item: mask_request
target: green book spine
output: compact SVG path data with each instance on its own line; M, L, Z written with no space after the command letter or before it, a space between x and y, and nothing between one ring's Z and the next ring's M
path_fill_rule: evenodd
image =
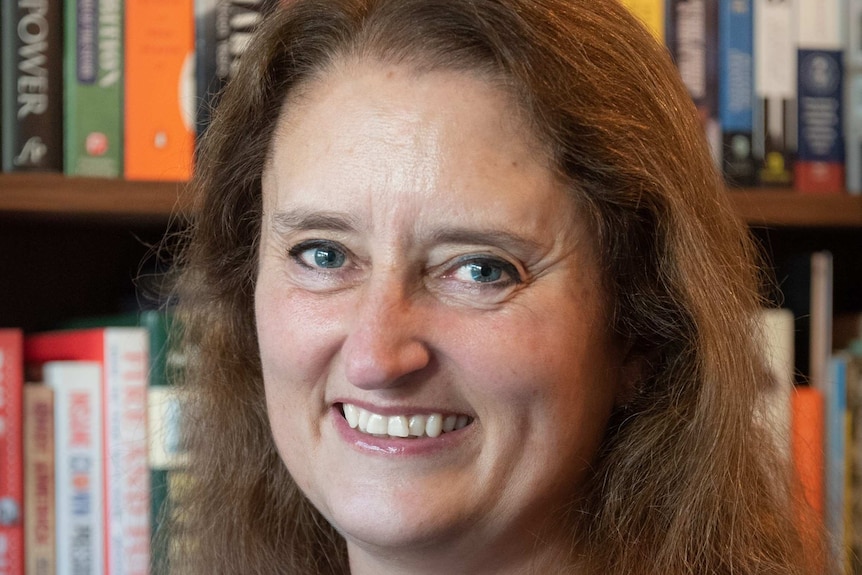
M63 114L62 89L63 72L62 11L64 0L22 1L4 0L0 5L0 59L2 94L0 109L2 120L2 171L61 171L63 154L62 118Z
M65 21L65 49L64 53L65 97L64 131L65 135L64 160L65 172L69 175L116 178L122 175L123 139L123 4L121 0L66 0Z

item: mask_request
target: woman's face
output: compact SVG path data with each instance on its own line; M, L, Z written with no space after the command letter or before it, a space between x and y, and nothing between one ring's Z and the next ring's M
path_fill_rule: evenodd
M313 83L288 105L273 139L271 161L264 173L262 239L255 297L256 318L268 410L274 439L287 468L310 500L347 539L352 564L364 556L431 555L448 550L463 565L471 553L487 553L484 565L533 548L542 533L544 546L555 539L551 517L571 501L586 478L616 399L626 384L622 350L609 330L607 297L602 290L593 240L539 145L505 92L486 81L465 73L437 72L415 75L407 68L364 63L344 66Z

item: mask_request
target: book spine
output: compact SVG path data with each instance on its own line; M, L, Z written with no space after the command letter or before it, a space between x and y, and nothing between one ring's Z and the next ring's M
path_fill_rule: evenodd
M145 329L109 329L105 329L104 418L104 441L106 505L105 514L108 536L106 542L106 574L148 575L150 559L150 507L147 422L147 378L149 357L148 335Z
M842 193L845 188L845 167L843 117L843 76L842 53L838 50L812 50L800 49L798 53L798 154L794 167L794 189L802 193L818 193L835 194Z
M125 124L124 175L129 180L188 180L191 174L194 133L194 17L192 0L128 0L125 4Z
M717 165L721 163L721 132L718 115L718 0L669 0L668 8L667 45L682 78L698 110L705 134Z
M847 443L847 383L846 378L847 360L845 356L836 355L831 358L829 364L830 378L827 390L824 395L826 404L826 435L824 459L825 513L825 524L831 537L833 558L841 573L846 572L846 554L845 550L847 511L846 491L848 478L847 469L848 448Z
M764 362L771 376L771 385L765 395L762 416L769 428L774 431L778 449L788 461L792 459L791 432L792 417L791 410L791 399L795 383L794 373L795 365L794 331L795 327L793 312L786 308L765 308L760 310L757 319L759 330L761 350Z
M173 377L182 369L184 361L181 355L171 344L170 332L173 319L170 314L159 311L145 311L140 314L139 323L148 329L150 336L150 365L148 385L148 436L150 476L151 519L151 552L155 564L167 567L169 554L167 537L160 536L159 531L163 522L172 512L168 488L168 476L171 470L179 468L184 464L182 445L180 438L181 407L179 390L173 385Z
M63 55L62 32L62 0L21 0L17 2L7 1L2 2L2 33L0 37L0 53L2 57L2 162L2 171L62 171L62 149L63 145L62 124L62 65Z
M122 48L123 39L122 2L118 0L66 0L64 111L65 157L65 172L70 175L115 178L122 176L123 75Z
M211 120L211 114L218 101L219 94L233 74L253 32L267 11L273 8L276 3L272 0L194 0L195 22L196 75L197 103L195 119L197 136L202 135ZM645 0L651 2L661 0Z
M753 11L752 0L719 0L719 117L722 134L722 171L726 182L731 186L752 186L756 184L756 174L752 142L753 121L754 74L753 33Z
M24 453L25 479L25 527L26 573L30 575L53 575L56 569L55 546L56 538L55 503L54 499L55 491L54 396L52 388L41 383L28 383L24 389L24 427L25 449Z
M792 396L792 450L795 468L804 497L810 509L800 509L800 522L812 527L821 527L824 517L824 465L825 411L823 392L815 388L806 386L797 386Z
M844 105L842 32L840 27L839 5L837 0L799 0L797 69L798 133L798 153L794 167L794 187L798 192L835 194L842 193L845 188L845 172Z
M666 11L665 0L623 0L622 4L626 6L630 11L644 23L654 36L660 43L665 44L666 40L665 29L665 16Z
M847 367L847 385L849 420L849 450L850 454L849 469L849 505L848 540L851 552L850 557L851 573L862 573L862 340L857 344L851 351L850 360Z
M227 0L194 0L195 22L195 83L196 91L195 132L198 137L202 135L211 120L212 109L215 104L217 96L223 85L223 78L226 78L229 67L229 53L225 51L218 52L218 30L227 30L226 9ZM223 13L224 17L220 20L216 13ZM217 27L217 22L222 25Z
M103 547L105 534L102 513L103 490L101 441L102 425L101 409L102 405L101 392L102 369L99 362L47 362L44 367L45 383L53 388L55 401L55 450L56 556L57 575L104 575L104 560Z
M759 185L785 187L792 185L793 167L797 147L796 106L796 64L797 50L796 0L754 0L754 46L755 64L754 154L757 167L757 180Z
M825 392L829 379L829 360L832 354L832 332L834 288L834 266L833 255L828 251L823 250L810 253L810 274L809 281L810 289L809 312L809 376L811 385Z
M845 187L848 193L856 195L862 194L862 0L847 0L847 23L848 27L845 45L845 119L845 153L846 175Z
M23 501L24 496L22 420L23 402L23 335L19 330L13 329L0 330L0 471L0 544L0 575L24 575Z

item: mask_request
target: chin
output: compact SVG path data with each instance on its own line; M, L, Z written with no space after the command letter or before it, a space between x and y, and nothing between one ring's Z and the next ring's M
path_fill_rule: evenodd
M455 539L465 532L469 521L467 517L452 512L441 514L430 505L431 498L418 493L411 494L401 493L393 497L370 497L366 495L341 501L322 513L348 542L362 547L407 549L432 547L443 543L448 539Z

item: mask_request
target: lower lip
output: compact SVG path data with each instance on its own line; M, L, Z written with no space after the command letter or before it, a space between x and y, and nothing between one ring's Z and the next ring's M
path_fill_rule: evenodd
M366 454L374 454L384 456L427 456L443 450L449 450L466 440L473 426L472 423L461 429L444 433L435 438L426 437L414 438L379 437L362 433L349 425L338 407L334 406L331 411L334 427L342 438L355 449Z

